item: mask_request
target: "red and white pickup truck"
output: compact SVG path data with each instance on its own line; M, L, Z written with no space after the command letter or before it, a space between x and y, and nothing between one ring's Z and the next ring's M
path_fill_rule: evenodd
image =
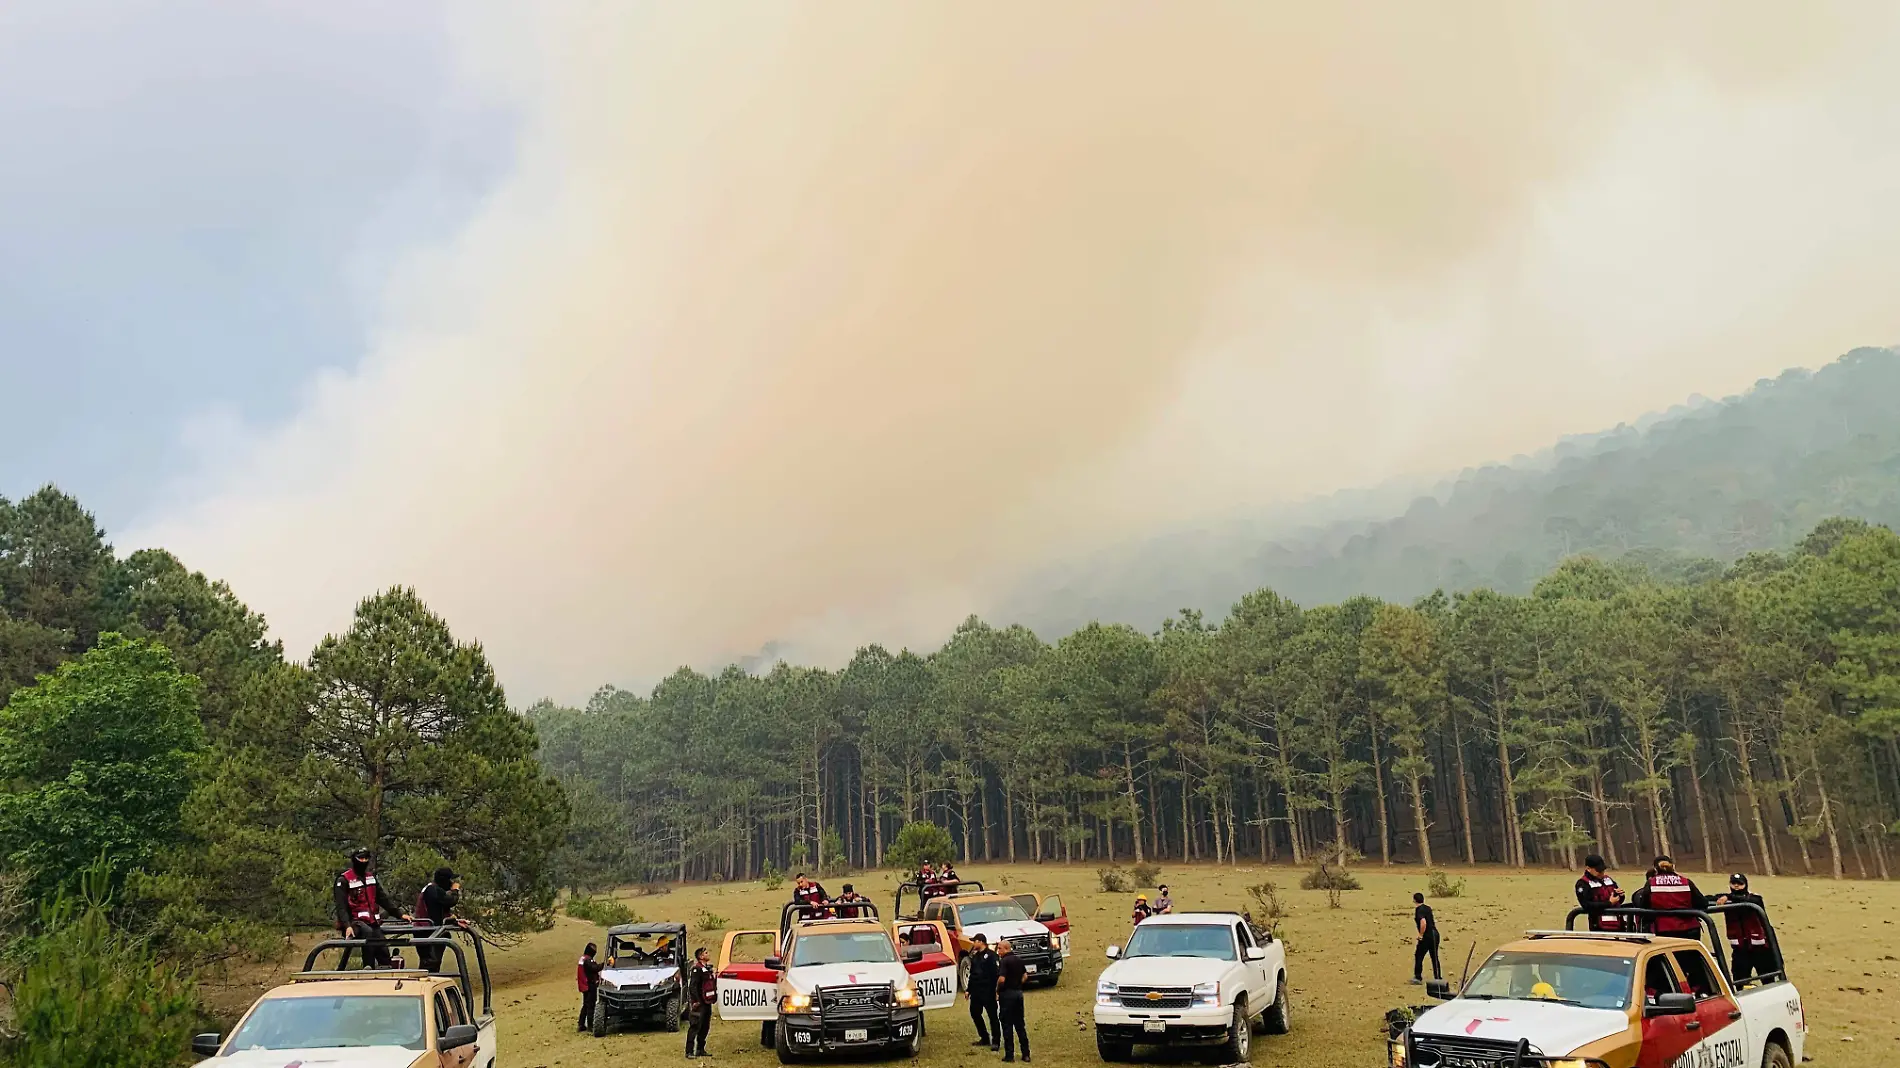
M1636 932L1528 931L1523 939L1496 948L1454 997L1447 984L1434 981L1429 993L1448 1002L1421 1014L1389 1043L1389 1068L1792 1068L1801 1062L1807 1030L1800 994L1784 971L1778 945L1769 934L1770 963L1765 973L1734 983L1723 957L1694 939ZM1714 926L1706 913L1698 913L1718 947ZM1617 911L1638 917L1651 914L1632 909Z

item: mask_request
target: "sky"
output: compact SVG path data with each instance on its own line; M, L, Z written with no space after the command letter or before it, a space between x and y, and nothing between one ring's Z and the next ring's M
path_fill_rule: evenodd
M1044 561L1241 509L1497 459L1899 336L1900 9L1886 3L1446 4L785 2L330 5L52 5L29 0L0 14L0 386L23 397L0 427L0 494L55 480L97 510L122 550L157 543L232 585L295 651L346 625L357 598L392 584L414 585L462 636L481 639L516 699L579 697L604 682L643 686L681 663L706 667L774 645L794 658L837 664L865 641L929 647Z

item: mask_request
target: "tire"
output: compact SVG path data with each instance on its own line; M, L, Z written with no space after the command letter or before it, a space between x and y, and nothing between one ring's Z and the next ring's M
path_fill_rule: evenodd
M1050 988L1054 988L1059 985L1061 978L1062 972L1058 970L1051 973L1045 984Z
M971 963L967 955L958 960L957 983L959 991L969 991Z
M608 1034L609 1025L606 1000L597 998L591 1024L592 1033L595 1038L602 1038Z
M775 1021L768 1020L761 1023L760 1041L761 1047L769 1049L775 1046Z
M1778 1042L1772 1039L1766 1043L1762 1064L1762 1068L1793 1068L1790 1055L1787 1049Z
M924 1033L924 1020L921 1012L917 1021L917 1026L910 1040L901 1047L899 1052L905 1057L913 1060L919 1056Z
M779 1062L783 1064L793 1064L798 1063L798 1056L790 1049L785 1029L781 1028L775 1028L775 1048Z
M668 1032L677 1032L681 1029L682 1011L682 1000L679 994L675 993L668 998L664 1005L663 1012L663 1020L665 1028Z
M1114 1040L1104 1037L1098 1029L1096 1037L1099 1057L1105 1062L1114 1063L1126 1062L1132 1057L1133 1043Z
M1263 1015L1262 1020L1264 1033L1282 1035L1290 1033L1290 995L1284 973L1280 973L1276 980L1276 992L1274 1002Z
M1252 1026L1246 1003L1243 999L1236 1002L1226 1041L1220 1051L1218 1063L1226 1064L1245 1063L1250 1062Z

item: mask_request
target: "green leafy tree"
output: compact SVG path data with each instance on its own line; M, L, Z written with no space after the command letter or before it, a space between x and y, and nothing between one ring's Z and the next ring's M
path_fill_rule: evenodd
M897 834L885 854L887 864L902 870L916 870L923 862L938 865L955 858L956 845L948 831L936 824L925 822L914 822L904 826Z
M11 867L25 873L34 892L48 894L70 887L87 866L102 856L116 879L144 865L180 838L180 812L190 790L193 762L205 745L197 713L196 680L178 671L170 652L155 644L107 633L94 650L60 668L36 686L16 692L0 716L0 849Z

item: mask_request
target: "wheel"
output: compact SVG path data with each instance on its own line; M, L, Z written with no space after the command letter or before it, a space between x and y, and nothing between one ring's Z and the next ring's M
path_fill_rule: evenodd
M597 1038L606 1037L609 1027L607 1006L604 999L596 999L592 1022L592 1034Z
M1777 1041L1771 1040L1766 1043L1762 1064L1762 1068L1792 1068L1791 1058L1788 1050Z
M1060 982L1062 973L1059 969L1051 973L1047 980L1046 985L1051 988L1058 986Z
M663 1012L663 1021L667 1032L677 1032L681 1029L682 1008L680 995L676 992L668 998L664 1005Z
M1250 1062L1252 1028L1246 1003L1243 998L1235 1004L1226 1042L1221 1049L1218 1063L1229 1064Z
M1133 1044L1129 1042L1118 1041L1104 1037L1098 1028L1096 1037L1097 1041L1098 1054L1103 1061L1112 1063L1128 1061L1132 1055Z
M924 1031L924 1023L922 1014L920 1014L917 1021L917 1025L909 1042L903 1045L901 1052L903 1056L913 1059L919 1057Z
M1263 1015L1263 1029L1265 1033L1283 1035L1290 1032L1290 995L1284 973L1280 973L1276 979L1276 991L1274 1003Z
M793 1064L798 1062L798 1057L789 1047L786 1030L782 1028L775 1028L775 1047L779 1062L783 1064Z
M957 977L958 991L969 991L971 963L969 957L966 956L959 960Z
M761 1030L760 1045L765 1048L772 1048L775 1044L775 1021L768 1020L761 1023Z

